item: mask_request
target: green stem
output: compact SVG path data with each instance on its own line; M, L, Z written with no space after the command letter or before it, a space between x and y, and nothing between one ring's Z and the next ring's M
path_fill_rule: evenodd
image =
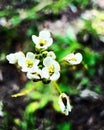
M55 87L59 93L60 95L62 93L60 89L58 84L56 83L58 82L52 81L53 86L55 86Z

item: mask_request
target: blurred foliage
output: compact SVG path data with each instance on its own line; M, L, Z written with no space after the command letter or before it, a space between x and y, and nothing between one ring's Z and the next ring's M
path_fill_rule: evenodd
M75 2L77 4L75 5L77 8L78 3L82 3L82 6L84 6L84 2L80 2L83 0L70 1L68 0L62 0L64 1L58 0L48 0L50 1L45 0L41 1L37 0L29 0L31 1L26 0L22 0L20 1L12 1L8 2L4 1L1 2L0 21L0 35L2 35L2 38L0 38L0 49L4 56L8 51L12 52L11 51L12 45L16 46L16 45L19 41L22 46L24 42L25 47L28 40L28 42L30 42L30 36L35 33L37 33L38 27L39 22L40 22L46 18L47 19L49 15L51 20L52 16L51 18L52 13L54 18L56 16L63 10L67 10L68 4L69 6L74 5ZM4 48L4 45L6 45L5 49L1 49ZM26 46L25 48L24 51L26 50ZM16 51L17 50L12 50L12 51ZM22 34L22 38L20 37ZM88 4L87 2L86 6ZM29 43L27 44L31 45ZM15 46L14 49L16 49ZM33 48L32 46L31 49ZM15 44L14 42L15 40ZM2 59L1 57L0 59ZM9 47L9 50L8 49Z
M64 130L71 130L71 124L69 123L62 123L62 124L57 126L57 130L61 130L59 129Z
M104 31L104 25L103 27L104 21L103 23L104 19L104 15L102 11L94 9L90 10L88 10L83 14L81 16L83 26L84 24L83 29L86 30L88 33L89 31L92 35L96 35L95 36L100 38L100 40L103 40L104 38L104 34L103 29Z
M74 27L70 25L66 31L66 34L62 36L57 34L58 35L53 35L54 40L54 44L51 48L55 53L57 55L57 59L60 63L62 68L61 75L60 80L59 78L58 84L61 90L69 95L79 94L80 90L84 87L85 88L91 89L97 93L101 93L102 89L100 83L93 83L91 79L95 78L99 71L99 67L101 64L102 69L99 75L103 78L104 67L103 65L104 61L103 56L104 58L104 44L103 46L104 38L104 12L100 10L96 9L88 10L86 12L86 8L92 6L92 2L89 0L41 0L43 1L37 0L19 0L21 1L13 0L4 1L1 1L0 10L0 61L5 61L6 54L13 52L21 50L25 52L30 51L34 51L34 45L31 39L31 35L36 34L38 35L40 29L40 25L44 20L48 20L53 21L57 20L59 15L62 15L65 10L66 13L70 7L71 10L73 6L77 11L82 10L82 14L78 18L74 20L76 26ZM34 130L34 124L35 120L34 113L38 110L45 108L46 105L51 102L54 110L59 113L60 111L58 104L58 94L54 83L48 84L42 84L41 82L35 83L37 82L28 81L24 89L21 90L20 93L12 95L14 98L27 95L30 101L27 105L26 109L24 110L23 119L14 119L9 115L5 113L5 118L4 122L5 130L9 128L9 124L15 124L22 130L27 130L29 129ZM80 65L76 66L70 66L62 60L65 56L72 52L81 52L83 56L83 61ZM71 124L64 122L62 124L58 124L57 127L58 130L71 130ZM50 121L45 124L50 124ZM75 30L73 28L79 28Z
M56 88L55 84L56 85L58 85L54 82L53 82L49 84L44 84L41 82L33 82L31 81L27 83L25 89L21 90L22 91L16 94L12 95L12 97L17 97L25 95L29 94L28 95L28 97L32 100L34 101L30 103L29 104L26 109L26 115L27 113L30 114L34 112L38 109L40 109L44 108L47 104L47 103L51 102L53 103L53 107L56 111L60 111L59 106L57 102L58 102L58 94ZM53 94L50 94L51 93Z

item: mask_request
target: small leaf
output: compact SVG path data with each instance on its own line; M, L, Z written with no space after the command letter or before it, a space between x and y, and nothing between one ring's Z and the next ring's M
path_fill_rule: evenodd
M58 97L54 97L53 100L53 107L57 112L61 112L58 102Z
M41 99L42 98L42 94L40 92L34 91L36 92L31 92L29 95L30 98L33 99Z
M29 104L26 109L26 113L32 113L36 111L38 108L39 110L39 102L33 102Z
M14 26L18 25L21 21L20 17L18 16L14 16L11 20L11 21Z
M47 95L44 94L41 99L39 105L40 109L41 108L45 107L50 100L49 96L46 94Z

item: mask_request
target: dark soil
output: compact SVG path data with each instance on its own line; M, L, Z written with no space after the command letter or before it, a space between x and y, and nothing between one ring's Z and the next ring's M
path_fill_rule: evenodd
M71 123L72 130L104 130L104 97L102 92L102 95L99 96L99 98L95 99L93 97L81 98L80 96L76 95L70 96L72 105L73 107L72 112L68 115L70 116L65 116L59 113L55 112L53 108L52 109L52 104L50 103L43 109L39 110L34 113L35 121L34 126L36 129L37 130L57 130L58 127L57 126L62 123ZM4 110L5 110L9 113L10 117L15 118L22 118L23 111L25 110L26 105L29 101L28 100L25 96L17 98L13 98L10 96L14 93L18 92L25 84L27 80L25 76L12 65L10 65L7 63L3 63L0 65L0 69L2 76L2 77L0 81L0 99L3 101L4 105ZM10 130L18 130L18 128L16 128L14 124L9 124ZM0 118L0 122L1 122L0 126L1 130L5 130L2 128L4 128L2 124L4 118ZM49 119L50 123L48 121Z

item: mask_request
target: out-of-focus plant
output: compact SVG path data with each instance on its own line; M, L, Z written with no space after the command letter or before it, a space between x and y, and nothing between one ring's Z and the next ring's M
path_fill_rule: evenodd
M7 53L7 52L11 50L11 47L14 42L15 41L20 42L22 46L23 45L25 44L25 48L24 50L26 53L28 46L27 42L29 39L27 38L33 34L33 33L37 33L38 29L38 26L39 22L49 17L47 16L51 14L54 15L52 16L59 14L63 10L67 10L67 6L68 7L72 8L72 6L76 8L80 5L78 3L82 4L82 6L87 4L88 3L84 0L84 1L79 0L81 1L74 0L76 1L63 0L63 1L58 0L56 1L52 0L46 1L45 0L41 1L38 0L34 1L30 1L26 0L24 1L20 0L22 1L11 1L11 3L2 1L1 3L0 20L0 35L2 35L2 38L0 38L0 45L1 43L0 50L1 50L0 52L2 56L0 59L0 60L4 60L5 59L4 57ZM21 39L19 35L23 35L22 40L18 40L16 39ZM30 50L32 45L32 44L28 47L31 47ZM14 50L11 51L15 51L15 48ZM82 3L86 3L86 4L84 4ZM4 48L6 49L2 49L2 48ZM4 37L5 34L5 39ZM4 46L5 43L5 47ZM27 49L26 47L27 45ZM15 44L16 46L16 43Z
M28 130L29 129L34 130L35 126L35 118L33 114L29 114L25 116L24 115L22 119L16 118L14 119L14 123L19 129L24 130Z
M69 51L71 53L72 52L76 52L78 48L79 50L81 47L80 43L77 42L76 36L72 28L69 27L65 36L63 36L63 37L59 35L55 35L55 40L56 38L55 44L51 47L55 52L57 54L57 58L60 60L64 58L65 56L69 54Z
M64 130L71 130L71 124L69 123L63 123L58 125L57 126L57 130L61 130L59 129Z
M4 115L3 108L3 104L1 100L0 103L0 117L3 117Z
M57 14L58 14L60 10L64 10L69 6L67 5L72 6L72 5L78 7L79 5L79 3L83 7L87 5L88 5L89 1L89 0L88 1L84 0L85 1L79 0L72 1L66 0L62 0L64 1L59 0L55 1L54 0L44 1L46 0L40 1L37 0L32 3L32 2L29 3L31 7L32 8L25 8L29 6L29 5L25 7L21 5L23 4L27 4L25 0L23 3L21 1L20 3L16 2L17 3L13 2L16 4L9 5L2 9L2 11L0 11L0 25L7 28L12 28L19 25L21 22L25 20L40 19L43 17L44 17L44 13L45 13L49 13L51 12ZM39 13L40 11L43 12L43 13Z
M82 9L89 5L89 2L91 5L91 1L89 0L71 0L71 2L74 6L82 8Z
M87 66L85 67L88 67L88 72L92 75L94 75L95 70L94 67L100 58L100 52L96 51L101 49L99 49L99 46L102 50L104 38L103 24L104 24L103 22L104 18L103 11L102 11L95 9L91 9L93 10L88 10L82 13L80 18L77 19L79 20L75 23L79 30L77 33L78 33L78 37L80 44L82 41L82 45L86 45L85 46L84 48L82 47L84 50L84 54L83 52L84 58L83 60L84 62ZM102 42L102 47L100 47L100 42Z
M84 12L81 16L81 20L82 20L80 24L83 24L81 26L81 30L80 31L86 30L86 32L88 32L93 35L97 37L102 41L103 41L104 37L104 30L103 32L104 28L103 29L104 25L104 21L103 23L104 19L104 15L103 11L98 10L94 9L90 10L88 10Z

